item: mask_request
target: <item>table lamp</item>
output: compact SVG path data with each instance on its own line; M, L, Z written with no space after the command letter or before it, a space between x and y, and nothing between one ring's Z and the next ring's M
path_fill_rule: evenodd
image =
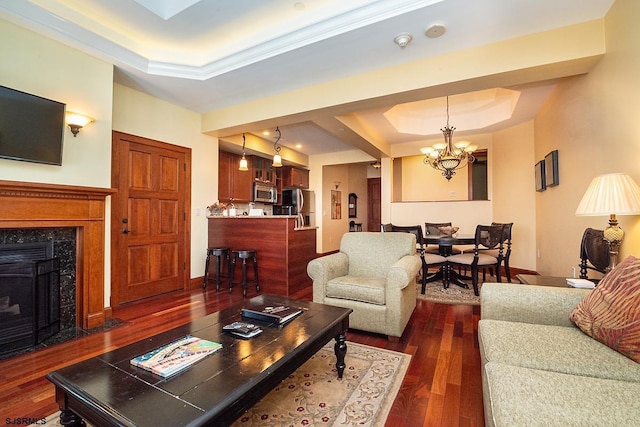
M611 270L616 265L619 246L625 233L618 225L616 215L640 215L640 188L629 175L621 173L612 173L599 176L592 180L575 212L576 216L600 216L609 215L609 226L604 231L604 239L609 243L610 251L610 263L607 270Z

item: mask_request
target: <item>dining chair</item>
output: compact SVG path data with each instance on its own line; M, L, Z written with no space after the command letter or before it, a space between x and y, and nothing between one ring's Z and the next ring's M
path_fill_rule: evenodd
M498 269L502 266L508 283L511 283L511 277L509 261L511 252L512 244L511 236L512 232L513 223L504 223L492 222L492 225L504 225L503 243L502 241L503 249L502 255L499 249L487 249L483 252L499 259L500 263ZM483 268L483 281L487 279L485 273L488 268ZM494 269L489 267L490 274L494 276Z
M429 267L438 267L438 269L444 265L447 258L438 254L426 253L424 248L422 228L420 225L410 226L396 226L391 223L390 232L406 232L414 234L416 237L416 247L417 253L420 257L421 261L421 293L425 295L426 289L426 282L437 275L439 273L436 272L429 274Z
M604 238L604 231L591 228L586 228L583 234L580 249L580 278L584 279L588 279L588 270L593 270L605 274L610 262L610 248L608 243Z
M500 283L500 271L499 267L503 249L504 233L504 225L477 225L475 233L473 253L469 252L460 254L452 255L446 258L447 265L446 268L459 267L465 267L471 269L471 278L475 296L479 296L478 281L479 269L493 267L496 269L496 279ZM498 257L489 254L483 249L498 249Z

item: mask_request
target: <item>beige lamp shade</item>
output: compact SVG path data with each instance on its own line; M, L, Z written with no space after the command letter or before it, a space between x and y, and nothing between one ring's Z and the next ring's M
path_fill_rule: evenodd
M578 216L631 215L640 215L640 188L636 183L629 175L621 173L612 173L599 176L593 179L586 191L575 213Z

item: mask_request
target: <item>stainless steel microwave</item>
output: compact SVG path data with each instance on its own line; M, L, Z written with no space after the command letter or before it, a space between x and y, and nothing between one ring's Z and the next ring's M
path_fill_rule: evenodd
M254 183L253 202L272 203L277 203L277 194L276 187L268 184L258 183Z

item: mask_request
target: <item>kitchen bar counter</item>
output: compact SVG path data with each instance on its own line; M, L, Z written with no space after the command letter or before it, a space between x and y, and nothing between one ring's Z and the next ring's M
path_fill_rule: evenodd
M209 219L268 219L272 219L276 220L286 218L297 219L297 215L268 215L256 216L238 215L236 216L208 216ZM305 227L294 228L294 231L303 230L313 229L317 229L317 227L304 226Z
M295 228L296 216L239 216L231 217L217 216L208 218L208 247L219 246L229 247L233 250L256 249L257 253L259 269L261 292L286 296L311 285L311 281L306 272L306 267L309 261L316 257L316 227L309 227ZM236 282L241 276L240 265L236 265Z

